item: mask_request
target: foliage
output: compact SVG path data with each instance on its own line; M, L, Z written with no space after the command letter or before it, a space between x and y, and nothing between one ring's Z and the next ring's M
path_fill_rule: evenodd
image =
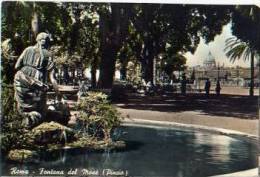
M253 96L254 94L254 62L255 58L259 58L260 53L254 47L249 44L251 43L247 43L240 40L235 37L232 37L226 40L226 47L225 49L227 57L229 57L232 62L233 62L236 60L241 58L242 56L244 59L245 60L250 60L251 65L250 67L251 71L251 75L250 92L250 96Z
M250 46L250 48L259 52L260 52L260 45L259 47L260 39L260 8L256 6L236 6L232 12L232 34L242 41L246 43Z
M58 123L52 121L53 122L48 122L43 123L36 127L32 129L32 130L30 133L30 138L33 142L35 144L46 146L49 144L60 144L62 145L66 143L71 142L74 138L74 134L73 130L65 126Z
M15 52L12 44L11 43L11 39L6 39L1 46L2 51L1 56L1 75L2 79L1 90L1 109L2 113L1 122L1 150L5 152L12 148L17 147L22 145L24 141L23 135L24 131L24 127L21 123L24 117L24 116L17 111L14 98L14 90L13 86L14 70L15 60L14 56Z
M18 148L23 148L25 145L26 137L25 133L27 132L25 128L21 123L24 117L25 116L21 114L17 111L12 110L12 108L8 111L7 105L8 105L12 107L13 102L9 103L10 102L6 102L8 104L3 104L3 115L1 121L1 151L6 152L11 149ZM14 96L13 95L8 98L8 94L6 92L2 93L1 97L2 95L3 102L8 99L9 99Z
M128 62L127 67L127 80L130 84L135 85L137 85L141 83L141 71L139 62L130 62L132 61Z
M14 161L22 163L27 162L37 162L39 159L39 155L34 151L32 151L24 149L14 149L16 150L11 150L8 154L8 159Z
M186 67L185 65L187 60L184 55L179 54L175 54L169 51L169 53L168 51L165 57L164 56L161 62L162 70L163 71L172 79L173 79L173 72L176 71L181 71L185 69Z
M233 62L241 57L243 57L245 61L250 59L251 76L250 89L250 95L253 96L254 94L254 62L255 58L259 59L260 53L260 45L259 47L260 39L260 11L259 7L255 6L237 6L233 9L232 14L232 34L237 37L228 39L226 42L226 54L230 59Z
M226 6L203 6L187 5L153 4L128 4L112 3L56 2L11 2L5 1L2 5L3 9L2 18L2 33L3 39L9 38L13 40L16 33L19 33L22 43L16 53L19 55L23 48L29 44L34 43L31 26L34 15L37 14L39 18L39 31L47 31L52 34L54 40L53 43L61 49L56 54L61 58L60 62L70 67L71 64L77 67L80 65L91 66L92 82L92 86L96 86L95 75L99 66L100 74L99 86L105 88L111 88L113 83L113 78L117 58L124 65L122 72L125 73L128 61L141 62L142 77L147 81L151 81L153 76L153 62L159 55L168 53L169 49L172 53L168 60L176 60L172 56L189 52L194 53L202 36L208 42L214 39L215 35L220 34L223 25L229 22L230 18L230 10L234 7ZM181 59L173 62L177 67L183 63ZM75 58L76 55L80 62L74 62Z
M90 134L95 137L100 137L104 139L105 141L109 141L110 140L110 136L111 130L115 127L120 125L120 116L117 110L109 103L107 99L107 95L104 94L100 92L88 92L87 96L80 99L79 103L77 104L77 108L80 113L79 114L79 119L83 125L83 129L89 134Z
M222 26L230 21L230 7L224 6L219 7L215 6L200 6L190 5L148 4L134 4L133 9L130 14L130 18L133 25L131 33L135 38L129 43L135 43L132 45L138 58L142 64L142 70L143 76L146 81L152 81L153 73L153 66L154 59L157 59L159 55L171 52L171 56L168 58L171 60L176 60L172 56L189 52L194 53L200 41L200 37L202 37L208 42L214 39L215 35L220 34L222 30ZM178 64L178 62L182 63L182 60L177 60L171 63L177 63L176 67L183 64Z
M226 45L225 49L227 57L229 57L232 62L236 61L236 60L241 58L242 56L244 60L249 60L251 55L251 54L256 53L254 54L258 53L252 48L251 48L249 44L240 40L235 37L231 37L226 40Z
M76 148L86 148L96 150L100 150L117 149L122 149L126 147L126 143L123 141L107 141L101 140L97 141L95 137L81 136L79 136L79 138L77 140L70 143L68 143L68 146Z
M12 50L10 45L10 50L2 52L1 69L2 82L1 87L1 108L2 112L1 123L1 150L5 152L12 148L19 146L24 143L23 142L23 138L22 136L24 132L24 128L21 123L23 119L24 116L19 113L16 109L16 107L14 97L14 89L12 83L13 83L14 71L14 63L13 58L9 57L12 55ZM2 49L6 49L4 48L2 44Z

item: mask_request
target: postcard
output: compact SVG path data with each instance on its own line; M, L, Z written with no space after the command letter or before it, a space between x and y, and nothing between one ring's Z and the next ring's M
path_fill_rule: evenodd
M229 4L205 4L149 2L106 2L66 1L2 1L1 6L1 162L0 176L16 177L21 176L45 177L49 176L116 177L217 177L258 176L258 140L259 110L258 103L260 80L259 68L260 64L260 9L257 5Z

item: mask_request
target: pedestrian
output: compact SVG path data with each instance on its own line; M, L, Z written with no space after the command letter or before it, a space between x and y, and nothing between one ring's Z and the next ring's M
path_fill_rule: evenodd
M207 78L205 84L205 89L204 87L206 95L208 97L209 97L211 84L210 80Z
M221 85L220 87L220 82L221 81L217 80L215 91L216 91L216 95L219 96L220 95Z
M181 83L181 93L182 95L186 95L186 86L187 82L185 73L183 73Z

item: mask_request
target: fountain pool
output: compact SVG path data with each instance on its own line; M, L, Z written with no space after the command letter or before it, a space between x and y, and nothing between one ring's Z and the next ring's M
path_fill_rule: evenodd
M2 175L10 175L10 169L15 167L23 170L27 170L31 173L37 174L44 172L48 173L52 170L57 171L63 171L66 175L69 171L77 173L77 175L103 175L144 176L163 176L186 177L202 177L235 172L257 167L257 145L244 140L214 133L186 129L175 127L176 128L154 126L152 127L126 126L122 126L114 131L113 138L117 140L125 140L127 145L126 149L116 150L94 151L83 149L65 149L53 152L43 153L41 159L40 163L34 164L16 164L3 159L1 165L2 171Z

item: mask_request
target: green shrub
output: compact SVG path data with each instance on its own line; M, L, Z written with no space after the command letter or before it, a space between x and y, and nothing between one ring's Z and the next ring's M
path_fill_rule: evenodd
M38 162L39 160L39 154L35 151L28 150L24 149L14 149L16 150L11 150L8 154L8 159L14 161L22 163L27 162Z
M12 85L4 85L2 88L1 99L2 97L2 110L3 112L1 120L1 149L4 153L5 152L13 148L22 148L24 145L25 138L24 136L25 128L22 124L22 122L24 115L20 114L17 110L15 105L14 96L14 91Z
M119 112L109 103L107 99L107 95L104 94L100 92L89 92L87 96L80 99L79 102L76 107L79 112L79 116L78 119L81 123L83 125L83 129L86 133L90 134L95 137L102 138L106 141L110 141L111 140L110 133L113 128L120 125L120 122L121 118Z

